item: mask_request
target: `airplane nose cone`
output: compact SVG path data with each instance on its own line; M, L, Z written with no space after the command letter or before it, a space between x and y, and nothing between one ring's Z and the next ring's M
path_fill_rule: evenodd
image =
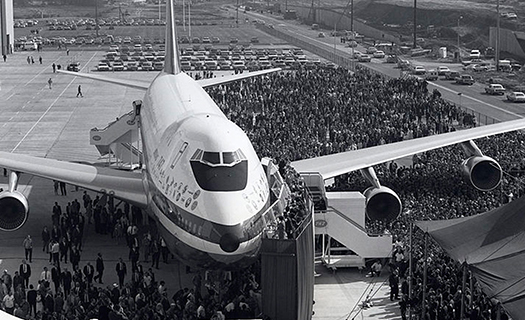
M239 247L240 243L239 238L235 235L231 233L225 233L220 239L219 244L221 249L226 252L230 253L236 251Z

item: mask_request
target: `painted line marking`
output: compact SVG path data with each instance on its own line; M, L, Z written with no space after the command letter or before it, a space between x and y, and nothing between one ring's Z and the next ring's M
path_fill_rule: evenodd
M51 109L62 96L69 88L74 81L77 77L76 76L72 78L72 79L68 84L52 103L50 105L47 109L33 125L17 144L11 151L11 153L15 151L40 122L48 113ZM88 62L89 64L93 58L94 58L96 54L94 54ZM19 112L15 113L18 114Z

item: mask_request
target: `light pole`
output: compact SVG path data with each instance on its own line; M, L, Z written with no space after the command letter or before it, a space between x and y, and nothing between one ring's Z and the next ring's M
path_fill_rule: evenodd
M464 17L460 16L459 15L457 22L457 44L458 55L457 57L459 63L461 61L460 56L460 20Z
M413 23L413 48L415 49L417 46L417 0L414 0L413 19L414 20Z
M497 21L496 40L496 48L495 57L496 67L496 71L499 71L500 51L500 5L499 7L500 1L498 0L497 3Z

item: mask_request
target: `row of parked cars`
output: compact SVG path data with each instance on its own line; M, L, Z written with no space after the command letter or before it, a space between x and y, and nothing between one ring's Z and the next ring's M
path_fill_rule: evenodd
M180 57L181 67L183 71L210 70L233 70L240 73L245 70L252 71L279 67L283 69L308 68L313 68L321 63L320 59L308 59L302 50L297 48L284 49L264 48L250 49L236 48L232 49L226 48L212 48L208 50L200 49L195 51L192 46L181 49ZM100 71L123 71L127 70L150 71L163 69L165 56L164 45L154 46L150 44L136 44L132 46L125 46L111 45L108 51L100 61L96 69ZM335 67L330 64L325 64L326 68Z

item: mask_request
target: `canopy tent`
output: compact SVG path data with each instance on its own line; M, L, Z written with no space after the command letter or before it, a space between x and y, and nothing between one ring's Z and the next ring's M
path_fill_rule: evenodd
M431 236L451 257L461 263L466 263L480 284L484 292L491 298L497 298L513 320L525 319L525 196L501 207L479 215L442 221L417 221L416 225Z

